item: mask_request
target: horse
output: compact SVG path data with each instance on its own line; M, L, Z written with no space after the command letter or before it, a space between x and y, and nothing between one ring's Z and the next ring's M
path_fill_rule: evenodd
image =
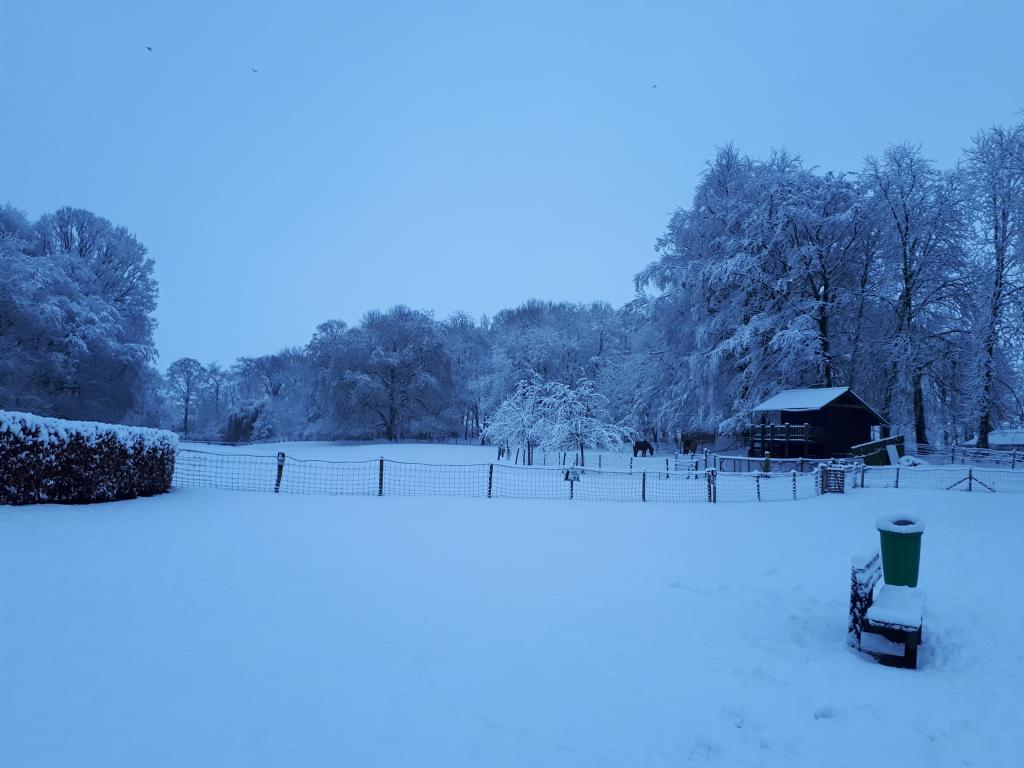
M641 440L633 443L633 456L636 457L639 455L646 457L649 453L652 457L654 454L654 447L648 440Z

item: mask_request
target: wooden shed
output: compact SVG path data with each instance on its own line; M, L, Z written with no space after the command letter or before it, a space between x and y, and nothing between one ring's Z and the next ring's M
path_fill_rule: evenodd
M773 457L808 457L823 458L850 455L851 447L878 438L889 423L847 387L784 390L752 409L749 439L749 455L760 457L769 451Z

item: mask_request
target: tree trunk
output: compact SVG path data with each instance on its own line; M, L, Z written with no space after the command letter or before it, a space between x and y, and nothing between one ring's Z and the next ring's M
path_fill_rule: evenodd
M989 433L992 429L992 419L994 408L994 360L1003 298L1006 248L998 227L994 233L995 247L994 281L989 315L983 349L983 358L982 365L983 377L977 440L977 448L989 449Z
M920 370L915 370L912 381L913 395L913 404L915 435L916 442L920 445L928 445L928 440L926 430L924 400L922 380L923 376Z

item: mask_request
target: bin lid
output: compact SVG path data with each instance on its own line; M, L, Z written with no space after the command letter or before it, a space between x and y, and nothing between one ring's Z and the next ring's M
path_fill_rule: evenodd
M920 534L924 532L925 526L924 521L917 515L902 513L897 513L884 516L880 518L876 521L876 527L881 532L900 534Z

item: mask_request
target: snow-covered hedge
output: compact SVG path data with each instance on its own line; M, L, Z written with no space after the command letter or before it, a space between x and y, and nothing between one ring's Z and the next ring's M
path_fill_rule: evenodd
M178 436L166 431L89 422L78 422L39 417L32 414L0 411L0 504L59 503L85 503L125 499L162 493L169 490L173 474Z

